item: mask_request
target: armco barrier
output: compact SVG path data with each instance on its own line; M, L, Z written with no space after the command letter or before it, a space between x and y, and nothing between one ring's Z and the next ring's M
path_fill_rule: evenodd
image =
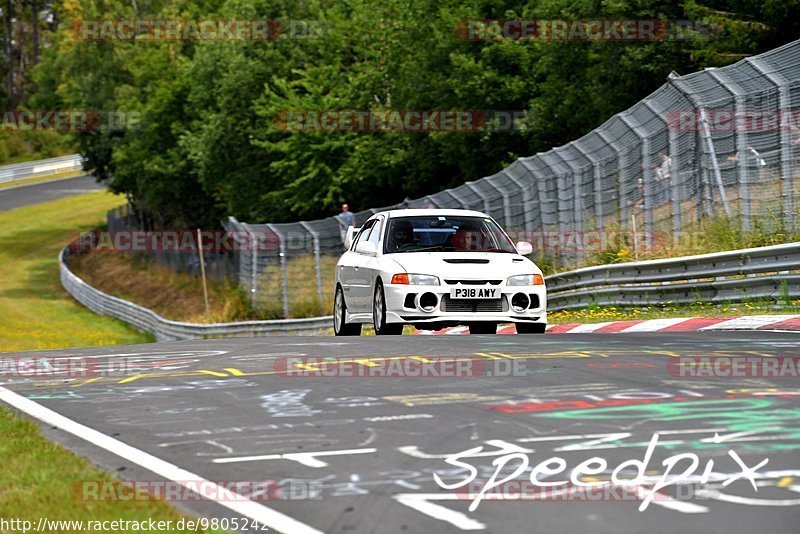
M0 183L13 181L63 172L82 169L83 159L79 154L65 156L4 166L0 166Z
M677 303L739 301L773 299L791 299L800 297L800 242L781 245L685 257L584 268L547 277L548 295L548 309L552 311L585 307L591 305L618 305L627 306ZM64 248L59 256L60 276L63 287L77 300L96 313L117 318L142 331L152 333L158 341L219 337L246 337L281 334L308 334L321 333L332 326L332 318L328 316L305 319L291 319L210 324L196 324L167 320L149 309L106 294L94 288L70 271L67 262L69 248Z
M548 309L555 310L581 308L591 305L615 305L628 306L661 304L665 303L724 302L771 299L790 299L800 297L800 242L781 245L683 257L584 268L554 275L546 278L548 290Z
M164 318L153 311L133 303L104 293L91 286L72 272L67 265L69 250L65 247L59 257L60 279L65 290L79 302L96 313L116 318L141 331L153 334L158 341L220 337L249 337L280 334L308 334L321 333L332 326L332 317L324 317L262 321L250 321L209 324L200 324L172 321Z

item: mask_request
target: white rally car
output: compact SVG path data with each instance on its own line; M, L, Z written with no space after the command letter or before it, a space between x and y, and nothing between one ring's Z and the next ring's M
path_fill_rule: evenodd
M541 270L531 261L523 256L532 252L531 243L521 241L515 246L507 235L491 217L478 211L434 209L383 211L374 215L359 229L350 228L345 239L346 250L335 267L334 328L336 335L359 335L363 323L372 323L377 335L400 335L406 323L420 329L437 330L447 326L468 325L471 334L495 334L498 323L514 323L518 333L544 333L546 326L546 291Z

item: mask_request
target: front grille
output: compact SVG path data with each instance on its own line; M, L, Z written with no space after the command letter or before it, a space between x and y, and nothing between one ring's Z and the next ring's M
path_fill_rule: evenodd
M452 299L446 294L442 301L442 311L447 312L485 313L496 312L502 312L507 311L505 299Z
M445 279L445 282L450 285L455 285L459 284L466 285L499 285L503 280L472 280L450 279Z

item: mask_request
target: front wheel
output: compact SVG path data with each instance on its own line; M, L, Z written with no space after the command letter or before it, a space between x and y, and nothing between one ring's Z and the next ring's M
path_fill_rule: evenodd
M546 324L538 323L516 323L516 330L518 334L544 334L546 330Z
M386 319L386 302L382 284L378 283L376 286L373 302L373 324L376 335L401 335L403 330L403 324L399 323L387 324Z
M336 290L334 302L334 309L333 313L334 319L334 332L336 336L351 336L360 335L361 329L361 325L357 323L355 324L346 324L346 307L342 288L339 285Z
M486 323L482 322L480 323L469 323L469 332L471 335L478 334L496 334L497 330L497 323Z

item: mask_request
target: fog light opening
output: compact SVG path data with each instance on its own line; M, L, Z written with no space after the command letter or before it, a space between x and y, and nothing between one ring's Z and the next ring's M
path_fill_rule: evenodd
M438 305L438 298L435 294L430 292L426 292L421 295L418 300L418 307L423 311L428 313L434 311Z
M526 294L522 293L516 293L512 298L511 303L512 307L515 312L520 313L524 312L528 307L530 303L530 299Z

